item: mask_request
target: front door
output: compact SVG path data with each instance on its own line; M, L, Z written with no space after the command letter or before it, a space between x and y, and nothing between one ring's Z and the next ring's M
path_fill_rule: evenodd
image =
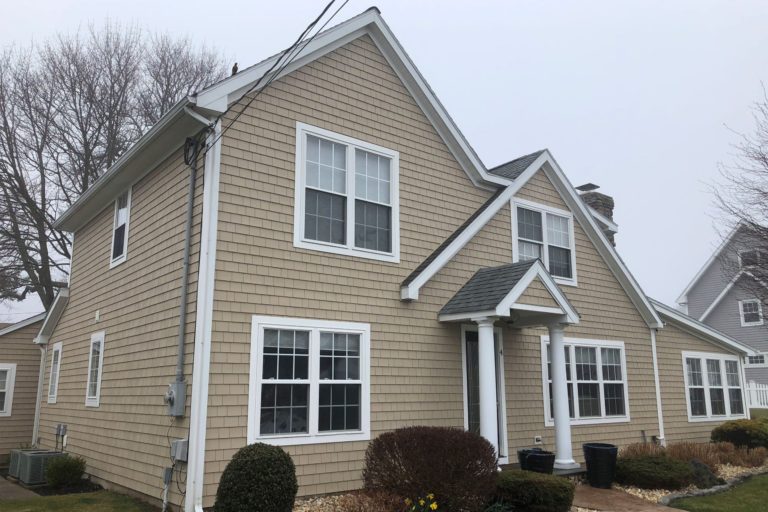
M478 351L478 330L468 327L463 330L464 377L465 417L465 429L480 435L480 428L479 368ZM494 343L496 356L496 368L497 408L499 459L507 459L507 441L505 395L503 380L503 353L502 344L499 331L494 331Z

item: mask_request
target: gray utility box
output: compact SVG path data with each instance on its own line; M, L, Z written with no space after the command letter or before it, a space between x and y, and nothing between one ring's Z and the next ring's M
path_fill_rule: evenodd
M64 452L48 451L30 451L21 453L19 463L19 474L18 478L23 484L30 485L44 484L46 482L45 473L48 462L53 459L64 456Z
M187 462L188 454L188 439L176 439L171 442L171 457L174 462Z
M43 452L47 450L36 449L34 448L29 448L27 449L12 449L10 452L9 470L8 471L10 476L18 479L20 466L21 454L25 452Z

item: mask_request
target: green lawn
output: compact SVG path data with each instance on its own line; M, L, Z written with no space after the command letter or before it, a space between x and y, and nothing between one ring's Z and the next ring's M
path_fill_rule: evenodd
M761 475L750 479L724 492L707 496L686 498L674 501L670 506L676 508L686 510L690 512L719 512L723 511L734 512L755 512L765 510L768 502L768 475Z
M0 501L0 512L139 512L157 512L157 509L149 505L126 496L106 491L99 491L93 493L73 494L61 496L49 496L13 501Z

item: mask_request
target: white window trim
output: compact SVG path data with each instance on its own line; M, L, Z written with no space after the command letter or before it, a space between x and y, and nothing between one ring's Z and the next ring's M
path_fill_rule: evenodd
M49 372L48 393L47 403L51 404L55 404L57 400L62 354L62 342L58 342L53 345L53 349L51 353L51 367ZM56 376L54 380L53 376L54 365L53 363L55 354L58 354L58 358L56 364ZM53 385L53 394L51 391Z
M500 353L496 354L499 370L498 381L502 383L498 388L499 395L496 400L501 404L503 412L501 420L503 432L500 435L503 445L499 447L499 453L507 453L507 456L499 457L499 464L509 464L509 440L507 418L506 383L504 376L504 345L501 328L495 327L494 332L498 339L500 349ZM475 324L462 324L461 329L462 374L463 390L464 426L464 431L469 429L468 417L469 413L468 394L467 367L466 340L465 333L469 331L474 332L478 332L478 326Z
M741 323L741 327L762 326L764 323L763 314L763 310L761 301L757 299L745 299L738 301L739 305L739 311ZM755 322L745 322L745 316L743 306L748 303L757 303L758 307L759 321Z
M247 444L258 442L281 446L358 441L367 441L371 439L370 418L370 324L282 317L254 316L252 322L247 433ZM260 435L261 383L263 344L263 333L266 328L300 330L310 330L309 385L308 433L280 434ZM318 432L319 390L319 373L320 359L319 330L360 334L361 425L360 431Z
M109 247L110 269L115 267L127 260L128 252L128 244L131 212L132 198L132 186L127 189L127 214L125 226L124 241L123 254L116 258L113 258L114 242L118 209L118 202L119 198L123 193L119 194L115 200L113 206L113 217L111 243Z
M343 255L359 257L394 263L400 263L400 239L399 166L399 152L303 123L297 121L296 128L295 199L294 204L294 247ZM304 238L305 170L306 138L308 134L347 145L347 205L346 234L347 244L343 245ZM355 178L354 151L350 151L349 145L369 152L379 154L391 160L391 169L392 253L387 253L361 248L354 247L355 213Z
M740 358L735 355L728 354L682 351L682 368L684 380L684 388L687 410L688 421L692 423L718 421L732 419L742 419L747 417L748 403L744 383L744 376ZM702 364L702 386L694 386L705 388L705 403L707 416L692 416L691 409L688 374L686 362L688 358L700 359ZM719 360L722 385L724 392L726 415L711 415L711 409L710 388L708 371L706 359ZM741 414L730 414L730 399L728 390L734 387L728 385L725 365L725 361L735 361L739 368L739 377L743 408L745 412Z
M749 252L756 252L757 263L759 266L761 258L765 255L761 249L742 249L737 251L738 263L740 269L748 269L752 266L744 266L742 259L742 254Z
M755 363L753 364L749 362L749 356L746 356L744 362L744 368L768 368L768 353L762 352L755 355L759 356L763 356L764 362L762 363Z
M88 407L99 407L100 403L100 395L103 373L103 365L105 346L105 331L102 331L92 334L88 354L88 370L86 382L86 394L85 405ZM90 388L90 383L92 364L92 354L93 344L97 341L101 341L101 349L99 357L96 392L95 396L89 396L88 392Z
M510 202L512 232L513 256L513 263L518 262L520 257L518 234L517 207L519 207L540 212L542 215L542 261L549 272L549 263L548 238L546 219L546 214L549 213L560 216L565 217L569 219L569 230L571 258L572 278L566 278L552 275L553 279L559 284L570 286L577 286L576 247L574 232L574 218L572 212L518 198L513 197Z
M571 372L574 396L574 411L577 417L571 419L571 425L589 425L619 423L627 423L631 420L628 388L629 384L625 345L623 341L596 340L576 338L565 338L564 343L567 347L571 347ZM593 347L597 348L598 380L601 389L600 404L602 417L578 418L578 394L576 377L575 360L573 346ZM622 382L624 386L625 415L605 417L605 404L603 390L602 370L600 348L618 348L621 352L622 374ZM549 336L545 335L541 337L541 355L542 385L544 412L544 420L545 426L554 426L554 420L549 417L549 392L547 368L547 353L546 349L549 342Z
M0 417L10 417L12 414L12 409L15 381L16 369L17 365L14 363L0 363L0 370L8 370L8 374L6 384L6 397L4 405L5 409L0 411Z

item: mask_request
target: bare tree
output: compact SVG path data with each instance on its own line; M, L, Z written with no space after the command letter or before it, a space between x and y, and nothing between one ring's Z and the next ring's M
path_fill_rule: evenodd
M195 49L188 38L175 39L167 35L146 36L139 28L107 24L75 35L61 35L41 45L23 49L8 49L0 52L0 300L21 300L31 293L37 294L46 309L51 305L58 287L62 286L68 272L71 240L68 235L53 228L54 220L67 208L179 99L226 76L225 63L218 53L205 47Z
M713 188L716 206L722 215L720 226L723 238L730 237L731 242L720 256L720 262L727 279L739 278L739 286L747 290L755 297L768 305L768 95L764 87L762 99L753 105L754 131L750 134L739 134L740 140L735 146L736 151L734 162L729 165L721 165L721 180Z

